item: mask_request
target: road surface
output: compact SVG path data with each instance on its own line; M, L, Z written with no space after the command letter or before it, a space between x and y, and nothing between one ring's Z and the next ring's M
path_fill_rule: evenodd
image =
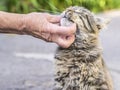
M55 50L56 50L57 45L52 43L47 43L41 40L34 38L30 36L12 35L10 35L0 34L0 90L52 90L53 82L54 62L54 58L53 60ZM110 12L99 14L99 16L107 18L111 18L111 22L110 23L106 29L101 31L100 36L101 41L103 48L103 55L106 63L112 75L114 82L115 90L119 90L120 82L120 12L118 11L112 11Z

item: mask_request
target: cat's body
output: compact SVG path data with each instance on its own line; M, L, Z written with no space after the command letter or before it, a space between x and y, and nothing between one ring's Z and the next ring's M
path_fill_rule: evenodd
M76 38L74 42L69 48L65 49L59 47L55 55L56 61L55 88L54 90L113 90L112 81L107 69L104 63L102 56L102 51L101 47L99 43L98 36L99 30L101 29L102 25L99 19L94 16L91 12L81 7L74 6L76 7L71 7L66 10L63 14L63 17L60 24L66 26L71 24L73 22L77 24Z

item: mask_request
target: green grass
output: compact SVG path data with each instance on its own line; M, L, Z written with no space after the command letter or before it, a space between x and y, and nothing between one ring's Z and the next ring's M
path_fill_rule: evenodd
M75 6L73 5L81 6L85 7L92 11L96 13L99 12L112 9L116 8L120 8L120 0L0 0L0 10L11 12L22 13L37 12L35 11L39 12L43 12L58 13L62 12L64 9L70 6Z

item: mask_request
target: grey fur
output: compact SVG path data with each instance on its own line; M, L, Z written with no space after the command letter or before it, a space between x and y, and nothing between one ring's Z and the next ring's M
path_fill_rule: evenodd
M71 23L76 23L77 25L76 38L74 42L70 47L66 49L59 47L57 51L55 56L56 60L56 64L55 83L55 89L53 90L113 90L113 86L112 82L111 77L104 63L102 56L102 49L98 39L98 35L100 30L101 29L107 24L100 20L102 19L97 17L92 13L88 10L82 7L74 6L75 7L71 7L65 10L62 15L63 17L61 20L61 25L66 26L73 24Z

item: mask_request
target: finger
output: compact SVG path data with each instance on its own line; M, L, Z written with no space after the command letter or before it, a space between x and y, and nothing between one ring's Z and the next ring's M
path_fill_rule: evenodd
M52 23L55 23L60 22L61 16L59 15L50 15L49 13L49 16L47 18L48 21Z
M50 23L49 26L45 27L47 28L46 31L46 32L50 32L56 34L69 35L70 35L76 32L76 24L74 24L70 26L60 26L53 24Z
M74 41L75 40L75 36L73 35L69 36L61 36L57 39L56 43L60 46L64 48L68 48Z

